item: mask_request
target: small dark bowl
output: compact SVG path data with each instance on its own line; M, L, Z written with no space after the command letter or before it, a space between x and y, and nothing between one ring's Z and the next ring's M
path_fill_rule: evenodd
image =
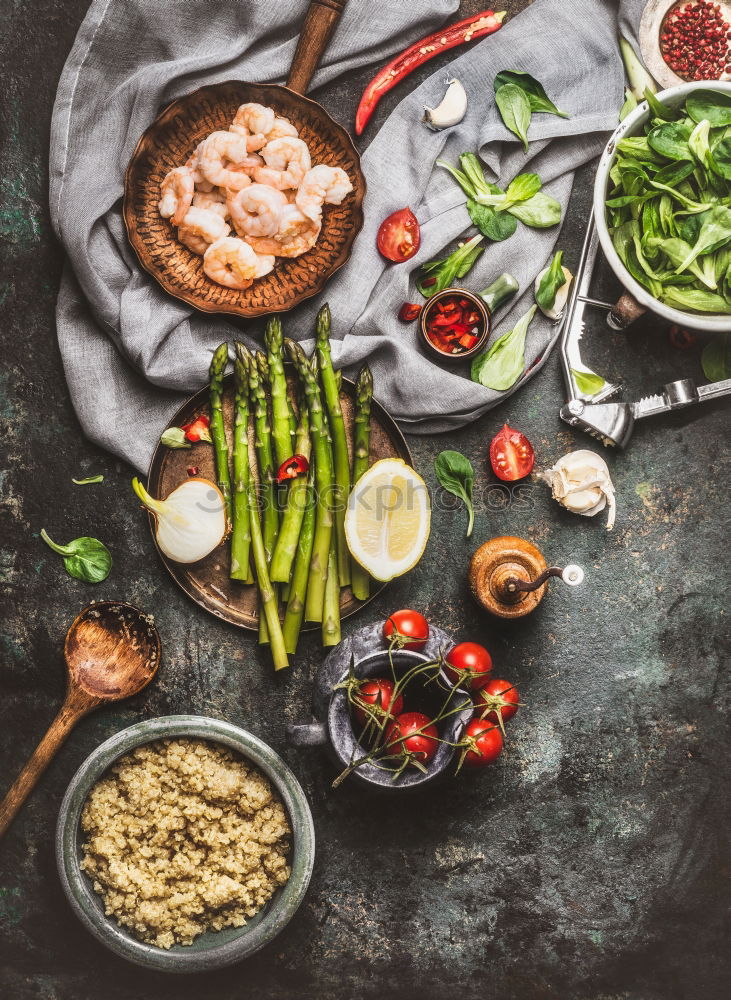
M419 329L422 345L428 354L442 363L457 364L469 359L482 350L487 342L491 333L492 316L484 301L478 296L462 288L452 287L443 290L431 297L422 309L419 319ZM473 304L481 316L483 328L476 345L470 349L458 354L449 354L441 350L434 345L427 334L427 320L435 308L437 303L449 297L458 297L466 299Z

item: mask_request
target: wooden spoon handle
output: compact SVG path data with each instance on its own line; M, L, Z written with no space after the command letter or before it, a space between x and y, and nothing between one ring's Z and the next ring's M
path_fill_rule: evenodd
M345 6L347 0L311 0L300 35L287 82L287 87L300 94L305 94L317 66Z
M28 796L31 792L60 747L76 724L91 708L95 707L94 703L85 702L69 694L53 722L0 805L0 839L3 836Z

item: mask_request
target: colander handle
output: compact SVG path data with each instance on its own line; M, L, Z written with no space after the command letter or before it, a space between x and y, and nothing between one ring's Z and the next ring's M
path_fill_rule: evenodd
M287 87L300 94L305 93L345 6L347 0L311 0L300 35L287 82Z

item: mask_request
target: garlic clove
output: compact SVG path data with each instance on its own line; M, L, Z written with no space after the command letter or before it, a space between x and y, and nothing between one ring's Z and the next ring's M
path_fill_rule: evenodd
M227 530L224 498L216 484L206 479L195 477L185 481L177 487L163 500L154 500L135 477L132 484L135 492L143 504L154 515L156 541L163 554L173 561L183 563L194 563L208 556L223 540Z
M539 307L546 317L555 321L561 319L567 302L570 289L573 279L573 275L566 266L562 268L566 281L557 291L553 306L549 309L545 309L539 305ZM537 277L534 286L536 294L543 278L549 269L548 267L543 269Z
M614 524L616 514L615 493L607 464L601 456L587 449L579 449L564 456L556 462L554 466L539 474L538 478L546 482L551 488L553 498L567 510L588 517L594 516L608 507L607 529L611 530Z
M467 108L467 96L463 86L457 79L449 79L447 89L442 100L438 106L434 108L425 107L425 113L423 119L424 123L433 130L440 130L458 124L464 118Z

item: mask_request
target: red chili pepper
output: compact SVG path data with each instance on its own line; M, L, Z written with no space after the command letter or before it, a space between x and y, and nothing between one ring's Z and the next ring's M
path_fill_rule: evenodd
M485 10L466 19L446 27L415 43L400 54L378 72L365 89L356 114L355 131L358 136L362 133L382 96L402 80L413 70L435 56L456 46L493 33L501 27L506 12L495 13L491 10Z
M194 477L198 475L199 471L199 466L189 466L186 471L189 477Z
M309 462L307 458L300 454L295 454L284 462L279 468L276 479L278 484L297 478L299 476L307 474L309 470Z
M437 283L437 279L434 275L429 277L420 282L423 287L430 287Z
M182 429L185 433L185 438L189 441L193 442L204 441L210 443L212 441L209 430L210 424L209 416L201 415L187 424L182 425Z
M404 302L398 313L398 318L405 322L410 322L418 318L421 312L421 305L405 302Z
M460 345L467 350L471 349L479 342L479 337L475 336L471 334L464 334L459 340Z

